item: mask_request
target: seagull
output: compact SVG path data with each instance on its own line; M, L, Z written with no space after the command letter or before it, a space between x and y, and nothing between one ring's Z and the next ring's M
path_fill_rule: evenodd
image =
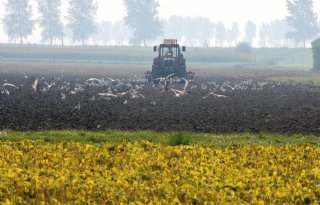
M50 84L49 84L46 82L43 83L46 84L48 89L49 89L53 86L55 86L55 82L54 82Z
M145 81L144 80L140 78L136 75L134 75L134 79L135 77L137 81L138 79L138 83L139 82Z
M125 91L127 92L117 93L113 94L112 92L102 93L100 93L96 94L96 95L104 97L111 97L115 98L119 97L123 97L129 93L129 91Z
M136 99L140 98L145 99L145 96L139 93L135 90L134 90L130 93L131 95L131 97L132 99Z
M171 87L171 91L173 91L175 95L175 97L180 97L185 94L185 93L186 92L175 89L172 89Z
M199 86L195 85L191 85L191 88L189 89L193 90L197 88Z
M61 93L61 99L64 100L66 99L66 95L63 93Z
M80 100L78 103L73 109L78 110L80 111L81 107Z
M18 89L20 88L12 84L8 83L5 83L1 86L4 87L12 87L16 89Z
M201 84L201 89L206 90L207 88L208 87L204 84Z
M84 83L85 85L98 87L101 86L105 85L106 83L102 80L95 78L91 78L87 79Z
M227 85L228 87L232 89L233 92L237 87L241 86L239 85L237 85L233 87L231 85Z
M30 78L24 73L19 73L23 75L25 79L26 79Z
M258 82L259 87L260 85L260 90L262 90L265 85L268 85L268 83L264 82Z
M187 91L188 86L189 88L190 81L184 78L181 78L185 81L185 85L183 90L186 91Z
M205 99L209 97L211 95L212 95L219 98L225 98L229 96L221 95L217 94L212 91L213 92L211 92L206 96L203 97L203 99Z
M131 92L129 91L125 91L127 92L116 93L115 95L119 97L122 97L128 94L129 93Z
M10 95L10 92L6 89L5 89L1 91L1 93L6 95Z
M120 80L115 79L117 80L115 80L109 77L107 77L108 80L112 82L118 82Z
M160 79L162 81L164 81L164 85L162 85L163 89L160 93L162 93L169 90L170 80L169 80L171 76L175 75L175 73L171 74L164 78L157 78Z
M186 82L184 87L182 91L175 89L171 89L171 91L173 91L175 95L175 97L180 97L186 94L187 93L191 93L191 91L186 89L189 87L189 80L188 80L184 78L181 78Z
M118 96L114 94L110 93L99 93L96 95L104 97L112 97L117 98Z
M40 79L36 78L32 85L32 87L34 91L35 92L39 92L40 88L40 85L39 80Z

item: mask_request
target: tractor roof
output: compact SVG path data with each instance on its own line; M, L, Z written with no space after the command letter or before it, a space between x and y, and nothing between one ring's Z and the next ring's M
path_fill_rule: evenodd
M177 44L177 39L164 39L163 44L169 45L173 45Z

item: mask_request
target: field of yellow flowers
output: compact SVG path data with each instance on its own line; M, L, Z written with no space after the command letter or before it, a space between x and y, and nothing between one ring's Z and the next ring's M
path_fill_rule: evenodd
M283 145L279 146L269 145L251 145L231 146L224 148L215 148L203 145L165 146L148 142L92 144L75 142L48 143L43 141L24 141L16 142L6 141L0 143L0 203L7 204L59 204L63 203L82 204L126 204L130 202L134 204L233 204L320 204L320 147L311 145Z

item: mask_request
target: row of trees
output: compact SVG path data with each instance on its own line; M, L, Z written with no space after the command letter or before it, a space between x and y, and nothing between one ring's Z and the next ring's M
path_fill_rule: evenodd
M63 45L64 31L64 26L62 21L61 6L61 0L37 0L40 17L34 20L33 21L31 7L29 4L29 0L8 0L6 7L6 15L3 21L6 26L7 34L10 40L13 41L19 39L21 44L23 43L23 39L31 35L36 23L38 24L42 30L41 35L43 42L49 42L52 46L54 39L61 39ZM73 40L82 42L82 45L95 31L95 22L97 6L96 2L93 0L68 0L69 6L67 19L68 21L67 27L71 29L73 34Z
M115 23L109 22L103 22L99 24L96 21L97 4L95 0L68 0L68 12L65 19L67 23L64 25L61 10L61 0L37 0L40 17L34 20L31 19L32 13L31 8L29 4L29 0L8 0L6 7L7 12L3 21L6 26L6 30L9 38L12 42L18 40L23 44L23 39L32 34L36 24L41 28L41 33L42 41L52 44L57 39L63 43L65 37L72 39L75 42L79 42L85 44L88 39L92 37L94 44L110 44L128 42L133 45L146 45L165 37L185 39L189 45L214 46L234 46L238 40L242 40L251 44L258 34L259 46L283 46L288 45L288 42L294 42L295 46L299 45L303 46L319 35L319 25L317 16L313 9L313 5L312 0L287 0L287 7L289 15L283 20L276 20L267 24L263 24L258 28L253 22L249 21L245 24L243 31L244 35L242 37L238 22L234 22L229 29L222 21L214 23L207 18L199 17L195 18L172 16L166 20L159 19L158 14L159 3L155 0L123 0L127 14L123 21L119 21Z
M212 46L219 47L223 46L226 47L234 47L240 41L248 42L251 46L254 42L258 47L295 47L295 42L285 36L287 32L291 31L286 21L284 20L275 20L269 23L264 23L259 26L250 21L249 21L244 25L234 22L229 26L220 21L215 23L206 18L201 17L193 18L177 16L172 16L167 20L162 20L161 23L163 26L163 32L154 41L150 40L150 44L154 43L161 42L163 38L170 38L174 37L180 39L184 39L187 46L199 46L208 47ZM127 27L124 21L121 20L113 23L110 21L104 21L97 25L97 33L92 37L95 39L94 43L98 45L122 45L128 43L128 39L132 39L133 33L131 29Z

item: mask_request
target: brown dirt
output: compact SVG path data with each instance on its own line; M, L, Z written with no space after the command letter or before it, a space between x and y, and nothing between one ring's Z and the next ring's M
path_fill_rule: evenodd
M194 86L190 93L179 98L175 97L172 91L161 93L161 88L135 81L134 74L140 75L149 66L125 65L115 65L111 66L95 64L54 64L54 68L51 63L2 63L0 69L0 84L11 83L21 87L17 90L9 87L10 94L0 93L0 129L27 130L72 129L106 130L105 129L174 131L181 130L216 133L251 132L268 132L292 134L300 133L320 135L320 88L310 85L286 85L275 82L270 82L261 89L256 89L260 79L235 78L216 76L210 73L200 73L192 84ZM100 92L106 92L110 86L105 85L100 87L84 86L85 90L73 95L69 93L79 84L83 84L89 77L105 78L108 77L123 79L125 83L129 83L134 87L139 84L145 86L137 92L146 97L134 99L128 96L107 99L96 96ZM215 92L229 97L222 98L211 96L204 99L213 87L210 83L214 81L221 86L226 82L230 85L239 84L246 80L251 80L246 89L219 91ZM40 78L42 92L34 93L31 88L32 81L36 77ZM56 76L56 85L46 91L44 82L52 82L52 76ZM123 85L117 92L128 91L127 87ZM183 85L173 85L174 88L181 89ZM30 78L25 78L21 73L27 74ZM62 94L66 94L66 100L62 99ZM201 84L206 85L207 89L201 88ZM80 104L80 110L74 107Z

